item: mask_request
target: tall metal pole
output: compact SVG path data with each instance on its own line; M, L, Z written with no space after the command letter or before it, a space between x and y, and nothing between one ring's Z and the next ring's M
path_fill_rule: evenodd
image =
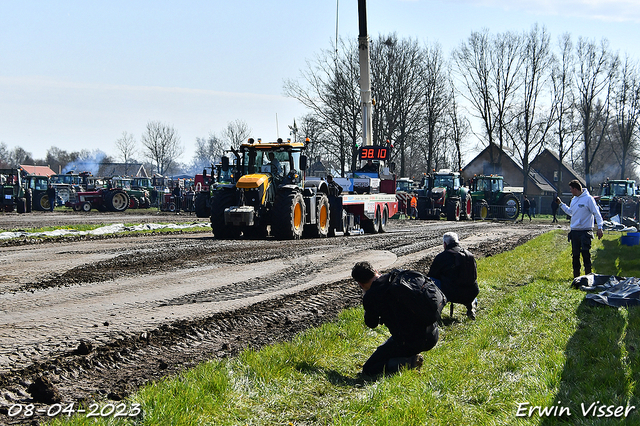
M363 128L363 146L369 146L373 145L372 138L372 100L371 91L370 68L370 62L369 39L367 32L366 9L366 0L358 0L359 33L358 41L359 49L360 82L362 106Z

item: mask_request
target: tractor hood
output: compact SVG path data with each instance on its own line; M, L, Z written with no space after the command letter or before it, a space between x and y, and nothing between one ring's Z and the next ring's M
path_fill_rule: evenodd
M236 185L237 188L248 189L255 189L265 185L265 190L269 185L269 176L264 174L248 174L250 175L245 175L241 177L238 181Z

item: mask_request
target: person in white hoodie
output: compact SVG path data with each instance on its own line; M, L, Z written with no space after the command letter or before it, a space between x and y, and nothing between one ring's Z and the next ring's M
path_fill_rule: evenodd
M563 203L559 197L556 198L556 202L567 215L571 216L570 227L569 240L572 246L572 261L574 278L580 276L580 270L581 268L580 259L581 254L586 275L591 273L591 259L590 255L591 241L595 235L593 233L594 217L597 224L597 235L600 240L603 235L602 227L603 225L603 220L598 207L594 199L578 180L572 180L569 184L570 190L573 196L569 206Z

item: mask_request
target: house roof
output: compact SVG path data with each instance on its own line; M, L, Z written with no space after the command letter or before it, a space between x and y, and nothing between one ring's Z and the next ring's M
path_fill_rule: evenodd
M143 165L138 163L101 163L97 175L103 177L124 176L145 177L149 177Z
M584 186L586 186L586 181L582 178L578 172L573 169L573 168L563 161L562 160L562 165ZM558 161L560 160L559 155L552 151L546 148L542 151L541 155L542 154L545 153L552 156L553 157Z
M537 170L530 168L529 174L529 178L530 182L543 191L556 192L555 187L541 174ZM505 158L515 166L518 170L522 171L521 163L512 157L506 152L503 149L502 152L504 154L503 159ZM463 168L463 172L478 158L491 148L491 144L483 150L472 160ZM493 143L493 147L500 152L500 147Z
M19 168L28 175L41 176L45 176L49 177L52 175L56 174L51 168L47 166L29 165L19 165Z

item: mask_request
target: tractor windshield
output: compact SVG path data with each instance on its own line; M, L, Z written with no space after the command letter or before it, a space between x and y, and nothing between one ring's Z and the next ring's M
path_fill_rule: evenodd
M454 188L454 177L449 175L436 175L434 178L434 187L447 187Z
M610 183L610 192L612 196L629 196L634 195L631 186L629 185L625 182L626 183Z
M499 192L503 191L503 180L501 179L493 179L491 183L492 183L491 188L492 192Z

